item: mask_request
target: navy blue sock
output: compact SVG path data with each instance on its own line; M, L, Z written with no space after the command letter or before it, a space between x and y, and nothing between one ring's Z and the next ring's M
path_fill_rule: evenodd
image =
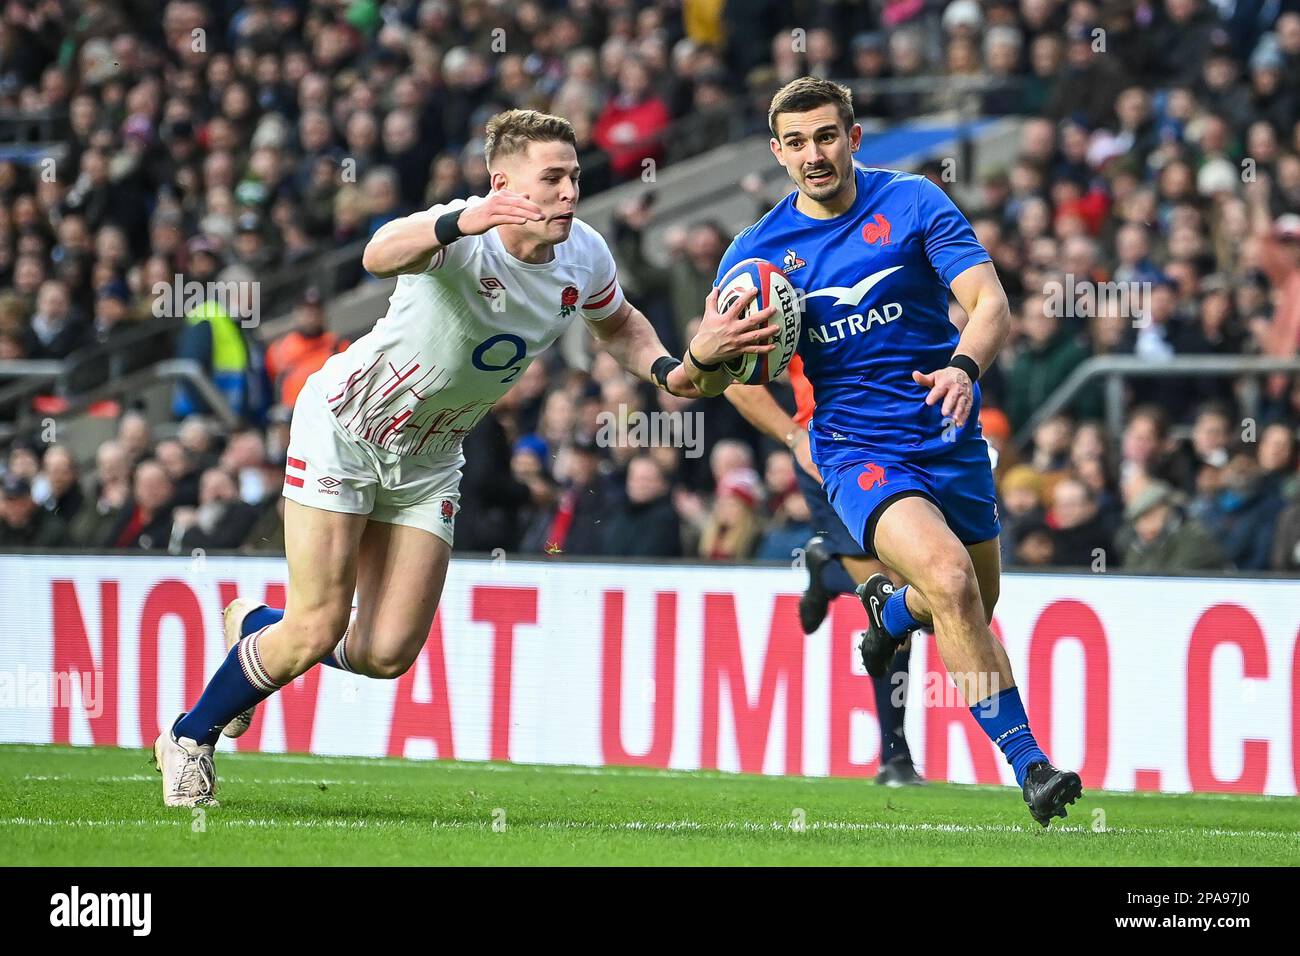
M909 586L905 585L896 590L886 601L881 612L882 620L886 630L890 635L902 642L912 631L925 626L913 616L906 603L905 596Z
M246 637L271 624L276 623L283 619L285 613L283 609L262 606L248 613L241 624L241 637Z
M266 673L256 647L262 632L259 632L238 642L208 683L199 700L192 709L177 721L173 728L174 736L191 738L200 744L214 745L226 724L243 711L267 698L280 687Z
M1038 745L1029 727L1026 713L1017 687L1010 687L971 706L971 713L989 738L998 746L1013 769L1018 785L1023 785L1028 767L1035 762L1047 762L1047 758Z
M880 761L882 765L897 757L905 756L910 757L910 751L905 737L904 728L906 697L906 684L910 655L910 648L897 651L889 670L884 677L873 679L882 744Z
M839 559L835 558L821 567L820 580L823 587L832 594L855 594L856 584Z

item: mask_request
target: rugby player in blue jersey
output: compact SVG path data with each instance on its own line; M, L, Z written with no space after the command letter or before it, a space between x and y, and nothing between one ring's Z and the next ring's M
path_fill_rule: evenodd
M875 574L856 589L870 618L860 651L871 676L885 675L900 644L919 628L933 629L942 659L978 724L1006 756L1034 819L1045 827L1082 794L1079 776L1053 767L1035 740L1005 652L988 627L1000 588L999 523L989 450L980 432L978 377L994 361L1010 330L1009 306L994 267L968 223L944 192L924 177L889 170L856 168L852 159L862 140L847 87L806 76L778 90L768 110L772 152L798 188L735 239L719 265L718 281L738 262L757 257L781 267L801 294L804 312L798 351L816 403L808 431L812 456L832 506L862 547L909 583L896 590L885 574ZM961 333L948 318L949 291L970 317Z

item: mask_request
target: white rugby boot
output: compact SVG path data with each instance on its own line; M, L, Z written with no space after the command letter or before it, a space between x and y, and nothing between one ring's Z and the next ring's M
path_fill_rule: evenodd
M214 748L210 745L201 745L192 739L184 737L177 739L169 727L160 734L154 745L154 765L162 775L164 805L175 807L214 807L219 805L215 797L217 778L213 758Z
M223 630L228 653L241 639L242 625L248 614L267 605L236 597L225 609L223 616ZM256 704L236 716L225 726L222 732L226 737L237 738L246 732L250 727Z

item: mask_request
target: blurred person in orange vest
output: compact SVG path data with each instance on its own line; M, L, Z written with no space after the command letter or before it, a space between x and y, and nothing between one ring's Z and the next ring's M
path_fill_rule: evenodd
M295 329L275 341L268 350L266 360L267 370L273 382L278 403L288 408L292 408L308 376L318 370L331 355L345 350L350 343L325 329L325 312L319 290L310 287L304 294L294 313Z

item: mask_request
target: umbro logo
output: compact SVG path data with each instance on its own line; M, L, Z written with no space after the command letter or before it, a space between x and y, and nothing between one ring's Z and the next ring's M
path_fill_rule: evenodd
M329 476L324 476L317 479L321 492L327 494L338 495L341 493L336 489L343 483L339 479Z
M490 300L496 299L498 293L505 290L504 284L501 280L494 276L480 277L481 289L475 290L477 294L481 295Z

